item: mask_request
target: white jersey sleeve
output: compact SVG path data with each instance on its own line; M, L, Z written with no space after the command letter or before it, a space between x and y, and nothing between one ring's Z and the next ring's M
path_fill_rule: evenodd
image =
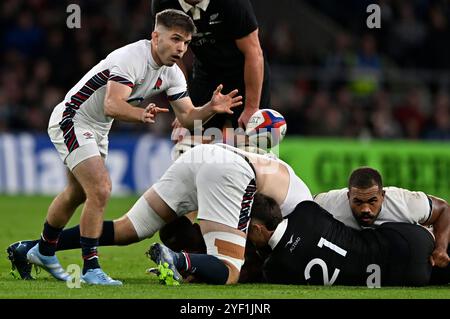
M386 191L383 206L378 219L377 219L376 224L390 221L399 222L407 222L417 224L424 224L430 219L432 210L431 202L428 196L424 193L420 191L412 191L405 189L394 187L385 187L384 190Z
M139 78L142 77L148 61L145 60L146 56L142 51L142 49L135 45L126 46L114 51L106 58L108 65L110 76L109 74L109 79L126 85L132 87L134 86Z
M284 201L280 206L280 209L283 217L285 217L291 213L300 202L307 200L313 200L312 195L308 187L301 178L297 176L293 169L286 163L278 159L276 159L285 165L288 170L290 178L288 192Z
M169 77L169 86L166 91L169 100L173 101L188 96L187 91L187 83L184 75L180 68L175 64L173 67L169 68L170 72Z

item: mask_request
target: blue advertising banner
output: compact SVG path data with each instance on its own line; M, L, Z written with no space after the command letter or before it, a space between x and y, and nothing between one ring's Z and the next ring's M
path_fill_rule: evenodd
M54 194L59 192L64 188L66 181L66 169L54 147L46 134L36 135L24 133L15 135L11 134L0 134L0 193L7 194ZM111 134L110 139L109 151L106 164L109 170L113 186L112 190L114 195L123 195L141 193L154 183L166 170L172 162L171 151L174 144L169 140L149 135L117 135Z

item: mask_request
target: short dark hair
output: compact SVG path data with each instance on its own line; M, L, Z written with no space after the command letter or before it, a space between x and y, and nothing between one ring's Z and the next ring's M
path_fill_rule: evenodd
M155 26L161 25L169 29L178 28L188 33L192 34L196 32L196 28L192 19L186 14L182 11L173 9L166 9L156 14L155 21Z
M375 169L368 167L361 167L354 170L351 174L349 178L348 185L348 189L351 189L352 187L365 189L377 185L381 190L383 187L382 178L380 173Z
M270 197L266 196L262 194L256 193L254 197L253 203L251 211L251 219L257 219L263 223L268 230L275 230L278 225L283 219L280 208L276 201Z

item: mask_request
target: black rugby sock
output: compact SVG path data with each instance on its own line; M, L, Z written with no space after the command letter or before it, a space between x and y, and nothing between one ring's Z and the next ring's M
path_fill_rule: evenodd
M100 266L98 262L98 256L97 247L99 243L99 239L97 238L80 237L80 243L82 250L82 255L84 262L83 271L83 275L88 271L86 270L100 268Z
M79 225L78 225L71 228L63 230L60 235L56 248L57 251L64 250L68 250L72 249L81 248L80 241L80 232ZM102 233L99 239L98 246L108 246L115 245L114 236L114 221L104 221L103 224Z
M195 275L197 277L204 282L210 284L216 284L221 285L226 283L228 278L229 272L228 267L220 260L216 257L211 255L203 254L192 254L182 252L184 253L178 253L178 258L176 266L178 270L184 270Z
M41 235L41 237L39 241L39 251L42 255L49 256L53 256L55 253L58 240L63 228L56 228L52 226L46 221L44 225L43 231Z

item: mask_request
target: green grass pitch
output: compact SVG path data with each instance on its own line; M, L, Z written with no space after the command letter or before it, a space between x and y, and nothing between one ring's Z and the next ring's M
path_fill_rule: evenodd
M155 265L145 256L145 252L153 241L158 240L157 237L133 245L121 247L99 247L101 266L114 278L122 280L124 284L122 287L99 287L82 285L81 288L68 288L65 283L59 282L50 277L44 270L37 275L37 280L29 282L15 279L10 273L10 264L6 257L6 249L9 244L17 240L37 238L41 231L47 208L53 198L47 197L25 196L0 196L0 246L2 254L0 261L0 299L42 298L83 299L87 298L148 299L305 299L405 299L413 298L418 299L450 299L450 286L414 288L391 288L369 289L365 287L351 287L335 286L331 287L311 286L292 286L256 284L241 284L230 286L216 286L200 284L185 284L178 286L163 286L159 284L156 278L145 273L146 269ZM104 219L111 219L121 216L133 204L137 197L128 197L124 198L111 198ZM64 267L70 264L81 264L80 250L58 252L59 258ZM79 222L79 210L73 217L69 226L73 226Z

